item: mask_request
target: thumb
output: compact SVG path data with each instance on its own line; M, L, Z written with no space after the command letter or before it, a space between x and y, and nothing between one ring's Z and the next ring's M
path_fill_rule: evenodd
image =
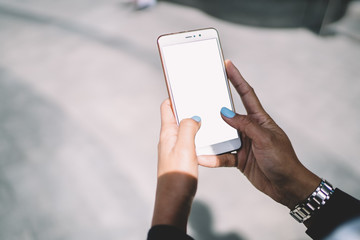
M236 129L240 132L243 133L255 142L259 142L267 134L265 130L257 123L247 115L240 115L235 113L229 109L225 107L224 106L221 110L221 114L224 121L227 123L232 127Z
M194 116L194 117L182 120L179 125L178 136L176 145L181 148L190 149L195 149L195 138L196 134L200 128L201 122L201 121L200 117L196 116Z

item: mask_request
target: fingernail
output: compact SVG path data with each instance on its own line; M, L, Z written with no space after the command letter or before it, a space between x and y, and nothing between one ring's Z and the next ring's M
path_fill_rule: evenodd
M198 116L194 116L191 118L197 122L200 122L201 120L202 119Z
M221 114L228 118L233 118L235 115L235 113L229 109L225 107L222 107L221 110Z

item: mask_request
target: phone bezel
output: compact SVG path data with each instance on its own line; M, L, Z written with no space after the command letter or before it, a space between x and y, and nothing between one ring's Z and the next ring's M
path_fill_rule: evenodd
M205 29L200 29L180 32L164 34L158 37L157 42L159 52L163 71L167 88L168 95L169 95L172 107L173 112L175 116L177 122L179 125L179 120L176 109L176 105L174 102L170 81L168 78L168 75L166 65L164 62L162 48L167 46L206 40L211 39L216 39L221 59L223 72L226 80L226 84L229 98L231 105L232 110L235 111L233 100L229 83L226 72L224 58L219 36L217 30L214 28L203 28ZM217 155L238 150L241 146L241 142L240 138L239 133L237 133L238 137L234 139L223 142L217 143L212 145L204 146L200 148L196 148L197 155Z

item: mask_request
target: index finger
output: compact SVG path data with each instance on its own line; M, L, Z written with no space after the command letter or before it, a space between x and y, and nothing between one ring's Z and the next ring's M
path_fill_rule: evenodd
M230 60L226 60L225 62L226 66L226 71L228 76L234 87L239 94L246 110L248 114L252 114L263 113L265 112L260 102L253 89L245 80L242 76L239 71L233 64Z
M166 99L161 105L161 125L163 126L168 124L173 125L177 125L177 123L171 107L171 103L169 99Z
M168 99L161 104L161 125L160 138L160 142L163 138L163 140L167 139L171 136L175 136L176 138L177 134L178 126L174 115L171 106L170 100Z

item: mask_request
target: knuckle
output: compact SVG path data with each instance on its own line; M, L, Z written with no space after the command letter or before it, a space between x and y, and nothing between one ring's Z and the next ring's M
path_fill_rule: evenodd
M248 86L248 91L252 93L255 93L255 91L253 87L249 85Z
M263 134L263 136L259 139L262 146L265 147L269 147L273 146L274 143L276 139L275 135L274 135L270 133L265 133L267 134Z
M163 130L160 132L159 141L160 144L164 142L166 142L174 136L176 136L176 130L170 129L165 129L167 130Z
M251 95L255 93L254 89L249 85L247 83L241 82L243 83L240 83L238 87L242 89L243 89L241 95L241 96L245 96L249 94Z
M252 126L252 122L251 118L245 115L238 115L237 114L236 119L233 120L233 127L242 132L246 131L247 130Z
M245 125L245 128L247 128L251 126L253 122L251 118L247 116L240 116L240 119L239 119L241 122L244 127Z
M177 159L185 161L189 159L190 159L191 156L191 152L187 149L185 149L176 145L174 148L174 153L176 157L176 159Z

